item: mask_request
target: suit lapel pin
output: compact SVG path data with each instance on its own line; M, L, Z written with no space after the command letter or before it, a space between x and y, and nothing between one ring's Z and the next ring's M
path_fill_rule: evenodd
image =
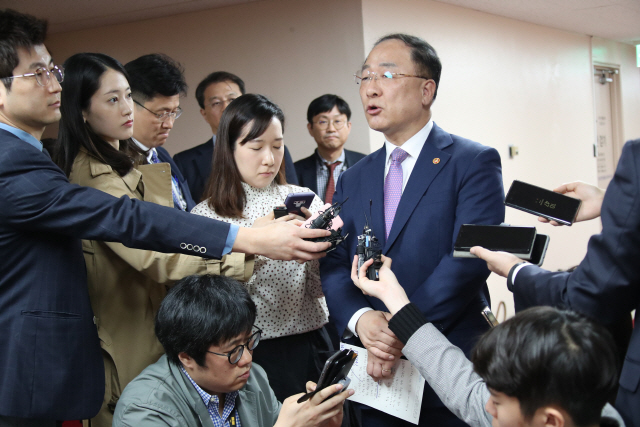
M438 164L440 162L440 158L434 158L433 160L433 164Z

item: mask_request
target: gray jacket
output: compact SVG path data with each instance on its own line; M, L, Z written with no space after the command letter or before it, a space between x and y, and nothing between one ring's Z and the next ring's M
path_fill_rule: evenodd
M468 360L460 349L449 342L446 337L431 324L427 323L415 332L408 341L403 350L404 355L419 371L445 405L451 411L459 418L473 427L492 427L492 417L485 409L485 405L490 397L489 391L481 377L473 371L472 363ZM616 410L607 403L602 412L603 420L609 418L618 422L619 427L624 427L624 422Z
M183 427L214 427L208 412L201 398L186 376L163 355L156 363L149 366L125 388L117 404L113 420L113 427L155 427L160 426ZM236 403L242 427L271 427L276 423L281 407L269 385L266 374L260 366L254 363L247 383L239 392L239 396Z

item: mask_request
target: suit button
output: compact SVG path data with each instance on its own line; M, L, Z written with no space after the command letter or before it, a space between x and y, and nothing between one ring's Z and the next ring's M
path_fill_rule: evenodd
M206 253L206 249L207 251L206 247L200 247L200 252L202 253Z
M181 243L180 246L181 249L186 249L187 247L188 246L184 243Z
M187 250L193 250L193 245L191 244L187 244L186 247Z

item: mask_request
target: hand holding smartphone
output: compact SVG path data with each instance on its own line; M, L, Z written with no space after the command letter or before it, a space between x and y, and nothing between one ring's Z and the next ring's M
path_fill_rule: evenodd
M570 226L575 220L581 205L581 200L539 187L516 180L514 180L509 190L505 199L505 205L517 209L539 216L551 221Z
M313 397L317 392L337 383L344 385L340 392L347 390L350 380L347 376L357 357L357 353L352 350L345 349L334 353L326 362L317 384L316 390L303 395L297 402L301 403ZM326 399L328 399L336 394L333 394Z

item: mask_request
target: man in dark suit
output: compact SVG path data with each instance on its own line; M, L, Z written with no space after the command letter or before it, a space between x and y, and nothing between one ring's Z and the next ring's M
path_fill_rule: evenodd
M309 188L327 203L331 203L335 189L335 184L342 173L365 156L361 153L343 149L349 135L351 127L351 110L345 100L336 95L327 94L314 99L310 104L307 111L308 131L318 145L314 154L295 163L296 172L298 177L299 185Z
M175 208L189 212L195 205L188 184L179 168L174 162L169 154L162 146L166 141L175 122L181 115L180 98L186 94L187 86L181 65L166 55L158 54L148 54L140 57L126 64L125 68L129 76L129 81L136 107L135 114L133 139L141 149L147 152L147 162L152 163L169 163L171 167L172 181L172 194Z
M545 305L568 307L590 316L606 325L611 325L628 316L632 310L640 311L640 208L640 139L625 144L614 176L605 193L596 187L580 182L566 184L554 190L583 200L576 221L587 220L602 216L602 232L591 237L585 258L573 272L551 272L527 263L507 253L489 251L480 247L472 248L472 253L487 261L489 268L497 274L508 278L507 285L513 293L517 312L530 306ZM619 381L616 407L623 417L627 426L640 427L640 330L636 327L632 333Z
M343 231L349 237L321 263L322 284L332 318L340 332L357 335L368 352L368 372L375 380L392 375L392 368L400 357L402 345L389 328L384 306L379 300L365 296L351 283L351 264L356 254L357 238L367 223L381 243L382 252L393 259L393 270L411 300L427 319L468 355L477 338L489 328L480 311L488 304L486 281L489 271L480 260L452 258L453 243L462 224L500 224L504 217L503 194L500 159L497 150L445 132L433 122L430 108L436 96L441 66L435 50L422 39L402 34L391 34L378 41L357 75L362 103L370 127L383 133L386 140L383 147L360 161L344 173L338 182L334 202L342 202L348 198L340 215L344 222ZM419 425L442 426L465 426L446 408L430 387L425 386ZM406 422L363 406L363 426L409 426Z
M99 342L87 290L87 278L80 238L120 242L135 248L219 258L230 251L263 254L272 258L295 259L311 259L321 256L307 252L327 249L328 244L313 244L299 239L319 230L302 229L286 223L277 223L255 229L235 228L227 224L126 197L117 199L101 191L70 184L65 175L42 149L40 139L45 127L59 120L62 70L55 66L43 42L46 35L47 22L10 10L0 10L0 149L0 310L0 426L54 426L57 420L90 418L98 412L104 393L104 376Z
M191 195L197 203L202 201L212 167L213 149L222 113L233 100L245 93L245 85L242 79L231 73L219 71L210 74L197 85L195 96L200 108L200 113L211 128L213 136L204 143L176 154L174 160L182 172L189 184ZM291 156L285 145L285 167L286 179L288 183L297 185L298 181Z

